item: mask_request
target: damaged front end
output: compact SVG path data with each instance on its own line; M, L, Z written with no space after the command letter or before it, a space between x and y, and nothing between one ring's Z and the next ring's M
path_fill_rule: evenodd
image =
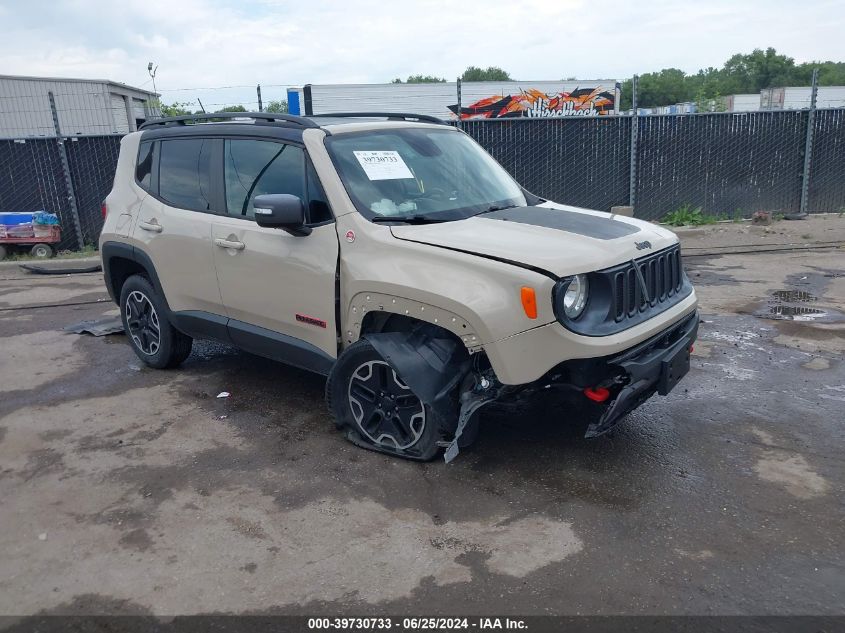
M421 323L410 331L373 333L364 335L383 359L389 363L403 381L436 417L443 437L442 443L445 447L444 459L448 463L458 455L461 439L476 412L486 404L498 399L507 388L499 383L488 363L479 363L480 355L470 356L463 344L456 338L437 328Z
M534 383L514 386L500 383L483 353L470 355L458 339L435 327L422 324L409 331L372 333L364 336L436 417L440 426L445 462L450 462L458 455L460 446L467 445L466 436L474 436L478 410L492 402L518 405L537 398L562 397L572 402L584 404L583 410L589 421L585 438L597 437L609 431L626 415L656 393L666 395L688 371L692 346L696 338L699 319L695 312L657 335L621 353L608 357L564 361Z

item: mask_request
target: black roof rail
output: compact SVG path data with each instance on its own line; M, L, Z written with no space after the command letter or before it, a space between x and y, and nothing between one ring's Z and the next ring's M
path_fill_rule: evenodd
M148 121L142 124L138 129L142 130L157 126L184 126L190 122L194 122L225 119L252 119L257 121L293 123L308 128L319 128L319 125L307 118L293 115L278 113L246 112L220 112L216 113L209 113L160 118Z
M339 113L328 113L308 115L310 118L333 117L343 118L368 117L384 117L390 119L404 120L415 119L420 121L444 125L450 124L437 117L428 115L409 113L377 112L341 112Z

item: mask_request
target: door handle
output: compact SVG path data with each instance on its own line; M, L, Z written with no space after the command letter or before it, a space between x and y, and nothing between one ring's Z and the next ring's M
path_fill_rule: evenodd
M242 242L218 238L213 241L217 246L228 249L237 250L242 250L245 248L245 244Z
M163 227L155 221L151 222L141 221L139 223L139 227L144 230L152 232L159 233L163 231Z

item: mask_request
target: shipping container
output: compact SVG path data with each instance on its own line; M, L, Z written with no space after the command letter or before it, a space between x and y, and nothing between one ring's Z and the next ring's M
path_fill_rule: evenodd
M302 88L302 110L305 115L350 111L390 111L416 113L450 119L506 118L535 117L593 116L618 114L620 88L615 80L587 81L534 81L460 82L461 99L458 103L458 86L456 82L416 84L343 84L325 85L309 84Z
M725 110L731 112L741 112L758 111L761 107L761 94L752 93L750 94L736 94L725 97Z
M779 88L769 88L761 91L760 99L761 109L768 110L789 110L810 108L812 87L781 87ZM845 86L823 86L818 88L817 99L817 108L840 108L845 107Z

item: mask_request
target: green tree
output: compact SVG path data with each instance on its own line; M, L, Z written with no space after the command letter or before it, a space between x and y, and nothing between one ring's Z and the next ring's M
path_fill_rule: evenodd
M444 83L448 80L432 75L426 75L418 74L416 75L412 75L407 78L406 83L412 84L425 83Z
M288 113L288 102L285 100L272 100L266 105L265 111L269 113Z
M793 58L780 54L773 48L755 50L747 54L738 53L730 57L721 68L710 67L688 75L677 69L665 69L640 76L639 83L638 105L645 107L668 105L680 102L695 101L703 104L721 100L720 95L757 93L766 88L810 85L813 68L819 68L819 86L845 85L845 62L810 62L796 65ZM621 109L631 108L632 80L625 80L622 85Z
M161 104L160 109L162 117L171 117L189 115L193 113L188 108L191 104L187 102L182 103L178 102L174 102L173 104Z
M491 66L485 69L473 66L470 66L462 73L461 80L466 82L489 81L511 81L512 79L506 71L498 67Z
M404 81L400 78L395 78L390 82L396 84L406 83L410 84L431 83L443 83L447 81L445 78L441 78L433 75L426 75L419 74L415 75L411 75Z
M225 106L220 109L214 112L247 112L246 108L242 105L233 105L229 106Z
M778 54L775 49L770 47L765 50L755 49L749 54L736 54L727 60L722 70L722 77L721 88L724 94L749 93L757 93L762 89L772 87L790 85L795 75L795 66L794 59L785 55Z

